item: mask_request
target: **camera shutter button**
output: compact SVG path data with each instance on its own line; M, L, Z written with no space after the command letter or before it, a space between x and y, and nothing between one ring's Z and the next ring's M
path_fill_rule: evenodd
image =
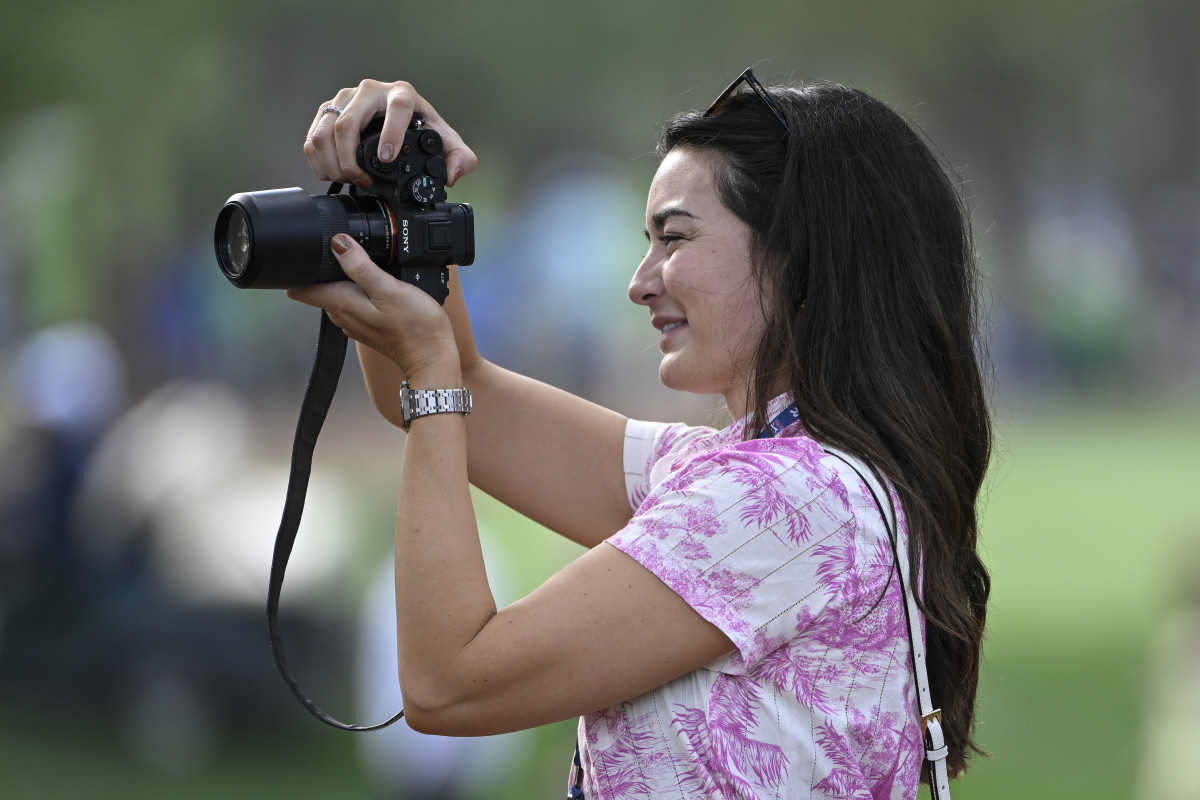
M446 177L446 161L440 156L435 156L430 158L426 161L425 168L427 174L436 179L440 179Z

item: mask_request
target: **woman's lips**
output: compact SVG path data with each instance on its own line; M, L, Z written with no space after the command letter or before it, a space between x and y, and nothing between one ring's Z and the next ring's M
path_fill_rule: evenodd
M671 321L662 326L659 345L660 350L664 351L670 342L679 336L687 327L686 321Z

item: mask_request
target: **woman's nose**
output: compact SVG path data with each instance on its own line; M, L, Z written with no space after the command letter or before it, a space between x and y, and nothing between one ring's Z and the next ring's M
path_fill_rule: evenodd
M637 268L630 282L627 293L631 301L640 305L647 305L662 294L664 290L661 277L660 261L651 248Z

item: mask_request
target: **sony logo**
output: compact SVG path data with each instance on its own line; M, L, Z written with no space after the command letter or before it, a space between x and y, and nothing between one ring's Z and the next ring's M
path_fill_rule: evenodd
M409 252L409 222L406 218L401 221L402 227L402 249L407 255Z

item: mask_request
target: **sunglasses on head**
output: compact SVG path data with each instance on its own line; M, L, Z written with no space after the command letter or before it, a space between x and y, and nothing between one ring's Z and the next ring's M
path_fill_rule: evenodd
M789 127L778 105L772 100L763 86L754 75L751 68L747 68L723 91L704 113L705 117L712 115L722 103L732 96L741 83L745 82L763 103L769 108L786 132L789 131Z

